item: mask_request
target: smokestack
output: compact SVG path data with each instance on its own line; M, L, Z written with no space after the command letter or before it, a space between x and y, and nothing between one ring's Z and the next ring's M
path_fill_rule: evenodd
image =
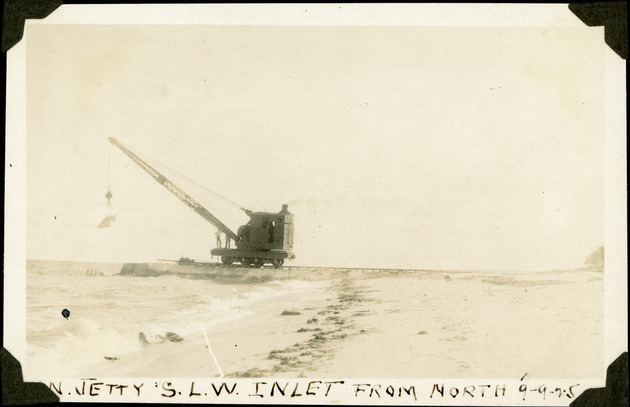
M283 204L282 207L282 209L280 213L287 214L291 213L288 210L288 204Z

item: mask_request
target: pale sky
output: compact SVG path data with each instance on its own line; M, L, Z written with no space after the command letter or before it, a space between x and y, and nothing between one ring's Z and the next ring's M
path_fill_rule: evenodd
M109 147L110 136L254 211L279 211L284 202L295 215L295 265L366 267L535 270L578 267L592 250L604 243L604 66L602 33L584 28L468 28L362 27L29 25L25 35L27 50L27 258L118 262L186 258L209 259L216 229L176 199L118 150L114 150L112 205L118 219L110 229L96 228L107 212L106 201ZM208 201L207 208L221 219L247 220Z

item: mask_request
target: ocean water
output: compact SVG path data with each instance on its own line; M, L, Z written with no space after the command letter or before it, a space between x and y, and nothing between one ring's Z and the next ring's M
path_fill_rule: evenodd
M316 283L300 281L269 282L258 284L227 284L206 280L193 280L174 276L140 277L118 275L122 264L107 264L29 260L26 265L27 325L27 361L29 373L36 366L37 375L57 374L72 375L84 371L86 367L102 365L104 357L118 358L144 350L143 343L171 345L180 338L184 340L205 330L210 330L218 324L235 321L250 315L257 302L311 289ZM69 318L64 318L62 312L65 308L71 312Z

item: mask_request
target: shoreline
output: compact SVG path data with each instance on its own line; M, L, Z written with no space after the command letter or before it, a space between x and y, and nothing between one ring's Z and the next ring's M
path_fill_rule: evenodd
M526 372L534 378L599 378L605 370L603 363L603 274L589 271L518 274L494 273L450 273L440 272L370 278L378 274L365 275L361 278L331 279L316 281L291 280L231 287L243 287L243 293L254 292L265 287L280 290L278 295L260 298L243 306L244 316L214 324L205 332L225 378L281 377L286 378L320 377L443 378L498 377L519 378ZM139 350L81 369L86 373L103 377L220 377L219 372L206 345L202 315L198 330L193 327L180 341L143 344Z

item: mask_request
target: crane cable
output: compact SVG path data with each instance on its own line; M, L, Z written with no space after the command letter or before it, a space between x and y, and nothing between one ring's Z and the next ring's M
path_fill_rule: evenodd
M200 184L188 177L156 160L136 151L132 149L139 156L146 161L158 168L169 177L175 177L178 184L182 185L183 184L192 189L187 189L186 193L198 201L201 201L196 195L203 196L203 193L207 193L213 198L227 203L247 213L247 210L237 203L222 195ZM232 224L237 225L242 223L213 205L213 211L219 214L223 218L229 220Z
M243 211L247 212L248 210L241 205L230 199L200 184L186 176L167 166L156 160L145 155L130 147L125 145L125 147L134 152L134 153L148 162L152 162L158 165L164 169L171 172L186 181L196 186L234 206Z
M251 212L237 203L222 195L198 183L184 175L158 161L130 147L119 142L119 143L149 164L159 168L161 172L179 177L183 181L189 184L197 187L219 199L224 201L247 213ZM240 224L240 222L235 220L230 216L229 216L222 211L217 211L222 214L220 215L235 224ZM186 191L188 195L195 196L188 191ZM218 208L214 208L216 212Z
M105 196L107 199L107 205L108 209L111 209L111 202L110 202L113 195L111 192L112 188L112 181L111 183L112 177L112 170L113 172L112 166L113 156L112 152L113 146L114 145L110 144L109 154L108 165L107 188L107 194L106 192Z

